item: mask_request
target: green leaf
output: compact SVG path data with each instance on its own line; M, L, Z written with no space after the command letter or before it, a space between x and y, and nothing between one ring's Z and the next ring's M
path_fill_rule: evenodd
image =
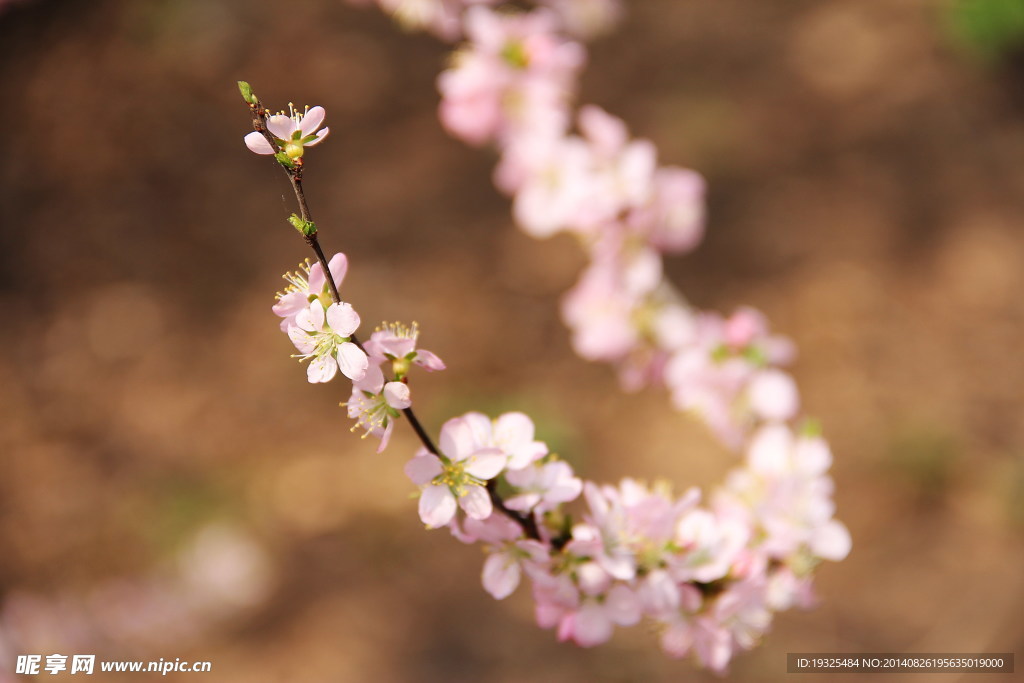
M255 104L257 100L256 96L255 96L249 83L245 81L238 81L238 88L244 100L249 104Z

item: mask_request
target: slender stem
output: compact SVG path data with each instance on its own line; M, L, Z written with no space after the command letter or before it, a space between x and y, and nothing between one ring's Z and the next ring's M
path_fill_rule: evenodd
M301 169L301 163L295 171L288 174L290 180L299 205L301 217L305 220L312 221L302 186ZM301 162L301 159L297 161Z
M430 438L414 413L411 407L402 410L412 428L427 450L434 455L440 455L439 451Z
M527 537L537 540L542 540L533 514L523 514L508 508L496 489L495 479L487 482L487 491L494 507L519 525ZM281 165L291 183L299 208L301 218L309 223L313 223L302 184L302 169L301 158L291 168ZM334 302L341 303L341 297L315 230L311 234L303 236L306 242L314 252L329 284L330 293ZM402 411L412 428L423 445L428 451L439 456L440 452L410 407ZM278 148L275 138L266 128L267 111L257 102L249 106L253 115L253 128L263 135L274 149ZM365 352L361 343L354 334L349 339Z
M315 254L328 281L331 297L335 303L341 303L340 293L332 275L324 252L319 242L317 231L303 237ZM302 218L306 221L312 222L311 216L305 196L299 170L293 171L285 169L288 173L300 210ZM417 436L428 451L436 455L440 453L411 408L402 410ZM349 337L353 343L366 353L362 344L354 334Z

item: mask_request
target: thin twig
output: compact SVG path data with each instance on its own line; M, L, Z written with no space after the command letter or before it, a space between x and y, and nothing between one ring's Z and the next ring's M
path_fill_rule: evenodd
M494 507L519 525L527 537L537 540L542 539L535 519L532 514L523 514L508 508L496 489L495 479L487 482L487 490ZM308 225L313 223L302 184L302 162L299 158L292 167L279 164L286 174L292 186L299 209L299 215ZM330 294L335 303L342 302L337 286L330 272L329 265L319 241L315 228L311 233L303 235L307 245L313 250L329 284ZM254 130L262 134L272 148L278 149L277 142L266 126L267 112L257 100L249 105L252 113ZM440 452L410 407L402 411L417 436L425 448L434 455L440 455ZM365 349L354 334L349 339L365 353Z

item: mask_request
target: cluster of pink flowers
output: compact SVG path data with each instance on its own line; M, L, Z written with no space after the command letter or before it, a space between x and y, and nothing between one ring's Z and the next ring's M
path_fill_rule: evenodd
M699 416L744 462L708 497L693 488L676 498L667 487L625 479L616 488L585 481L535 437L532 420L517 412L493 419L472 412L444 423L437 449L428 443L406 464L406 475L420 488L419 516L428 528L446 527L462 542L483 544L489 554L483 569L483 587L498 600L511 594L525 578L531 584L538 624L584 647L607 642L617 625L654 624L664 651L677 658L692 653L702 665L722 672L736 651L753 647L770 625L773 613L812 602L811 573L822 560L841 561L850 550L850 534L834 517L829 448L809 421L799 421L800 397L792 377L780 368L795 356L791 342L772 333L763 314L745 307L728 316L696 310L663 276L662 255L693 250L704 234L704 181L694 170L660 165L652 142L632 139L624 123L596 106L584 106L573 116L573 100L586 51L571 36L585 35L616 18L620 6L611 0L552 0L529 12L500 11L470 0L378 0L386 9L420 17L417 24L466 41L439 80L441 121L454 135L474 145L492 144L500 155L494 182L512 198L514 215L524 232L541 239L563 232L576 236L590 259L577 284L563 299L562 313L579 356L615 366L625 389L664 386L676 409ZM412 362L430 369L444 368L435 355L415 349L415 333L383 328L363 347L350 350L359 318L348 304L331 301L318 265L288 277L291 285L274 309L304 359L310 360L309 381L329 380L338 369L355 382L348 414L385 445L395 418L410 404L405 374ZM337 255L330 268L337 282L344 276L344 258ZM458 16L458 27L437 24L440 11ZM381 369L389 362L394 379L387 381Z
M501 154L494 178L498 187L513 198L513 213L524 232L541 239L564 231L577 237L591 259L574 288L564 296L562 314L571 331L574 349L585 359L614 363L627 390L651 384L666 386L679 408L699 414L724 441L735 448L760 421L794 418L799 402L791 379L775 367L792 359L792 345L770 334L765 319L755 311L743 308L730 317L696 311L662 275L662 254L690 251L704 234L704 181L697 172L676 166L659 166L656 149L650 141L630 139L626 124L593 104L581 107L576 118L576 132L570 131L572 97L583 56L583 46L566 36L564 20L544 8L527 13L501 13L478 6L465 13L467 45L459 49L451 67L439 77L441 119L454 134L470 143L490 142Z
M463 15L473 5L494 6L502 0L348 0L351 4L359 6L375 2L407 30L426 30L445 40L452 41L465 35ZM535 0L536 5L549 8L559 20L561 26L572 35L583 37L594 37L608 30L618 20L622 13L621 0Z
M356 342L355 333L362 321L350 303L333 301L329 283L320 263L310 264L306 261L297 272L285 273L284 278L288 283L284 291L278 293L273 312L282 318L281 326L299 353L294 356L307 363L307 378L310 383L329 382L340 372L352 381L351 397L346 405L348 416L356 421L353 430L364 429L364 436L372 435L380 438L378 452L382 452L388 444L395 422L412 403L407 375L413 364L430 371L446 369L444 363L433 352L416 348L419 328L415 323L410 327L395 323L385 323L375 331L363 346ZM345 254L337 253L328 262L329 273L336 286L340 286L347 272L348 263ZM385 369L391 375L391 379L386 378Z
M700 492L694 488L675 498L666 483L651 487L628 478L614 488L579 479L568 464L535 440L533 423L521 413L508 413L493 421L476 412L446 421L441 431L440 454L422 450L405 466L408 477L421 488L419 517L430 529L445 526L463 543L483 543L488 553L482 576L483 587L498 600L511 595L525 577L531 585L538 625L556 629L557 637L587 647L607 642L617 626L631 626L646 620L660 636L663 651L678 658L692 652L703 665L722 672L735 651L752 647L769 627L773 612L811 603L810 571L822 560L842 560L850 548L848 532L833 518L832 483L826 474L831 458L826 442L813 434L795 435L784 425L765 426L750 442L745 467L736 469L703 507ZM489 487L507 492L502 505L530 519L539 533L530 538L521 522L495 510ZM582 496L584 505L577 524L564 507Z

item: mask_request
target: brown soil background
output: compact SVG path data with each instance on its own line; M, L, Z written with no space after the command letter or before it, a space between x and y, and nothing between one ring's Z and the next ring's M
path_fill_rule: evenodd
M437 123L435 81L447 49L427 35L404 35L375 9L356 10L341 2L37 0L0 13L0 100L5 111L0 196L0 589L46 595L76 595L105 580L155 571L204 523L227 519L256 537L270 554L274 580L267 600L202 632L156 644L146 657L212 660L212 674L167 676L181 681L709 681L717 678L663 657L643 628L619 633L610 645L588 651L561 644L533 625L528 594L496 603L479 588L480 554L439 532L424 533L400 467L416 445L402 425L384 456L349 433L340 385L309 387L269 309L281 273L308 255L284 219L291 210L281 173L241 145L249 121L233 82L247 78L266 103L307 102L326 106L332 138L309 158L307 193L328 251L346 250L353 264L343 289L365 320L418 320L424 345L445 358L451 370L416 380L415 397L429 429L463 410L524 409L583 475L597 480L666 476L680 486L717 482L732 460L700 427L670 411L662 394L623 396L609 370L575 358L557 314L557 299L574 281L582 260L570 239L534 242L512 227L507 203L490 185L491 155L448 138ZM761 647L734 660L731 681L784 680L786 652L1024 652L1024 360L1024 119L1020 70L977 63L949 43L937 2L633 0L625 26L593 45L581 97L624 117L635 134L657 142L663 162L695 167L709 178L708 238L696 254L670 260L671 277L702 308L759 307L800 346L797 375L806 410L822 420L835 451L838 510L855 538L850 558L819 569L820 608L781 615ZM130 658L114 644L105 657Z

